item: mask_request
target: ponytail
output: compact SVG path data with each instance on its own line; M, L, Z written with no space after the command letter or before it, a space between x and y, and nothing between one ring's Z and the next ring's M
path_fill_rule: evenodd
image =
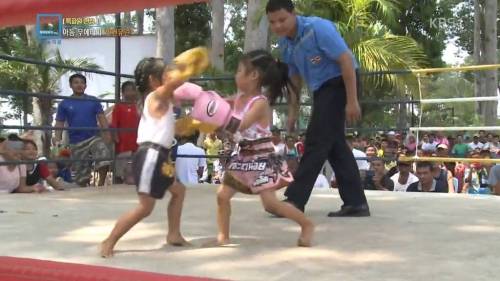
M292 99L290 95L294 94L298 96L298 94L288 75L288 65L277 60L275 60L269 52L262 50L256 50L248 53L243 56L242 61L252 68L259 71L261 79L260 86L266 88L266 94L271 105L275 105L278 100L284 97L289 101Z

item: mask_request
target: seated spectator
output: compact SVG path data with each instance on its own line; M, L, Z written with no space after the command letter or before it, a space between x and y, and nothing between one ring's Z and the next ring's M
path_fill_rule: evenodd
M70 183L74 182L72 180L71 163L69 162L58 161L57 163L58 173L56 178L62 178L64 182ZM71 157L71 151L68 149L61 149L58 154L58 159L61 160L69 160Z
M419 180L420 181L410 184L407 189L407 192L429 192L448 193L448 186L441 182L437 182L434 178L432 172L433 168L433 164L430 162L418 162L416 166L416 174Z
M432 165L433 166L432 173L434 178L438 184L439 185L443 185L447 186L447 189L449 193L454 193L453 175L452 174L446 167L443 163L433 162Z
M366 157L370 158L377 157L378 152L376 146L370 145L366 147L365 151Z
M23 189L22 185L26 180L26 169L24 165L0 165L0 193L11 193L18 189ZM4 138L0 136L0 162L9 161L19 161L21 158L21 151L23 145L21 141L11 141ZM24 178L20 179L22 175Z
M56 180L56 178L52 176L47 166L47 163L39 162L41 163L30 164L26 164L27 175L26 176L26 185L35 189L44 190L52 188L56 190L64 190L64 187L62 183ZM38 158L38 151L37 146L35 142L31 140L23 140L24 145L23 160L42 160ZM45 186L46 183L49 186Z
M397 173L393 175L390 179L391 179L394 185L394 190L392 191L401 192L406 192L407 189L409 185L415 182L418 182L418 178L411 172L411 162L398 161L397 165L398 171Z
M491 188L493 193L496 195L500 195L500 165L496 165L492 167L490 171L488 182Z
M473 136L473 141L467 145L469 146L468 150L469 152L473 152L477 150L481 151L484 146L484 144L483 143L479 141L479 134L478 136L477 134Z
M345 137L348 145L351 149L354 157L355 157L358 168L362 182L363 187L364 185L363 181L366 177L366 172L370 169L370 165L368 161L366 160L367 156L365 153L353 147L353 135L349 135ZM337 186L335 174L332 168L332 174L331 178L332 186ZM365 159L360 159L360 158L364 158Z
M178 178L180 182L186 185L191 184L197 184L202 176L204 169L207 165L207 162L205 158L194 158L180 157L176 159L175 166L177 178ZM195 144L198 138L198 134L193 134L195 135L181 139L181 142L177 149L177 155L205 155L205 151L200 147L196 146Z
M408 134L406 138L405 137L404 145L406 149L407 153L409 153L411 154L415 153L417 146L416 139L414 135L412 134Z
M34 190L26 187L25 183L26 177L26 170L25 165L0 165L0 193L25 192L33 192ZM20 161L21 159L23 144L21 140L16 140L17 135L10 135L8 140L2 137L0 139L0 162L11 161Z
M452 155L459 158L465 158L468 154L469 147L468 144L464 143L463 136L461 135L457 135L456 140L456 142L452 149Z
M424 135L422 141L421 148L424 152L425 153L432 153L436 151L437 145L438 144L434 143L433 135Z
M386 156L386 152L388 149L388 140L386 139L382 139L380 143L380 147L378 148L377 157L378 157L382 158Z
M486 132L485 130L480 130L478 135L479 139L479 143L480 142L484 144L485 144L489 141L487 141Z
M438 131L436 134L436 140L435 140L437 144L437 145L444 144L447 146L450 146L449 141L446 137L442 131Z
M492 137L492 141L488 143L489 150L491 154L491 157L495 159L500 157L500 150L499 135L495 135L493 136Z
M462 191L463 193L476 194L491 194L491 190L489 186L488 177L488 171L487 167L478 162L471 162L470 167L465 170L464 179L464 187ZM482 156L478 153L474 152L470 157L478 159Z
M379 190L394 191L394 182L390 178L390 177L386 175L385 165L384 161L380 158L374 158L370 160L371 170L366 174L365 185L365 189L372 190Z
M285 151L285 156L286 158L289 171L293 174L296 170L298 166L298 161L299 155L297 150L295 146L295 142L293 137L291 136L287 136L286 138Z

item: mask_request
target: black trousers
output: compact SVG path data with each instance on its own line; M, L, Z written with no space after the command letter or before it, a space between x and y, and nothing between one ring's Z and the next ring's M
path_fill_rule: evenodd
M294 181L290 184L285 193L286 198L299 206L305 206L309 199L315 182L325 161L329 161L334 171L338 183L340 196L346 206L358 206L367 202L361 183L359 171L353 154L346 142L345 135L345 121L346 91L342 77L336 77L325 82L313 95L313 102L312 115L306 133L304 154L294 175ZM361 90L358 78L358 92Z

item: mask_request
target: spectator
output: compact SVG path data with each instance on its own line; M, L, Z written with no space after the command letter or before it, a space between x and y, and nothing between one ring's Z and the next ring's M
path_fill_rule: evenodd
M387 146L385 151L384 152L384 157L394 157L396 154L399 146L399 142L396 137L396 133L394 131L390 131L387 135Z
M464 187L462 191L463 193L476 194L491 194L491 190L489 186L488 179L488 171L487 166L483 165L478 162L471 162L470 167L465 170L464 181ZM471 158L479 159L482 156L478 153L473 151Z
M218 137L216 133L211 133L209 134L208 134L203 143L203 147L205 148L207 155L219 155L219 151L223 149L223 143ZM215 159L213 158L209 158L206 160L207 164L207 170L208 176L207 180L210 184L211 183L214 175L214 163Z
M374 158L370 160L371 164L371 170L367 173L365 183L365 189L374 190L379 190L394 191L394 182L390 178L390 177L386 175L385 164L383 160L379 158Z
M498 158L500 155L500 149L499 136L497 133L496 135L488 134L491 135L491 141L488 142L488 145L490 153L492 158Z
M433 176L436 181L438 185L442 185L446 186L449 193L454 193L453 175L452 174L446 167L444 164L441 164L437 162L433 162L432 165L433 167L432 172Z
M492 190L495 195L500 195L500 165L496 165L491 168L488 181L490 186Z
M137 100L137 90L134 82L130 81L126 81L121 85L122 101L116 104L113 109L110 127L115 128L138 128L140 118L138 113L136 104ZM125 182L126 176L131 173L131 168L130 159L122 159L125 158L131 158L132 154L138 149L137 140L137 131L128 131L122 130L117 132L114 134L115 148L115 152L118 158L123 158L116 160L115 173L114 177L115 183L120 184ZM132 181L128 180L126 184L134 184L133 179Z
M62 178L65 182L70 183L72 183L71 163L70 162L62 161L58 161L57 164L58 169L58 173L56 178ZM68 149L61 149L58 154L57 156L59 160L67 160L71 158L71 151Z
M275 129L272 130L272 142L274 146L275 152L276 155L285 157L285 148L286 146L281 137L280 132L279 130L275 128Z
M108 130L102 133L102 138L97 135L97 130L70 130L82 127L89 127L98 129L97 120L102 128L108 128L108 124L101 105L95 97L85 94L86 84L86 77L80 74L72 74L69 79L69 84L73 91L73 97L82 99L67 99L62 101L57 108L56 121L55 127L61 128L65 126L65 122L68 122L69 132L69 140L73 157L76 159L90 159L90 156L95 159L101 158L111 158L111 151L106 144L111 144L111 136ZM90 181L91 165L90 161L77 161L74 166L76 172L75 181L80 187L87 187ZM99 161L95 163L95 167L98 171L99 175L98 187L103 185L110 165L110 161ZM58 147L62 139L62 130L56 130L56 136L54 140Z
M300 161L300 159L304 153L305 146L304 145L304 134L300 134L296 143L295 142L295 146L296 148L298 153L299 159Z
M370 163L366 160L367 156L365 153L353 147L353 136L349 134L346 138L347 143L352 152L355 159L356 159L356 163L359 171L362 183L363 187L364 186L363 182L366 176L367 172L370 168ZM332 186L336 187L337 186L336 181L336 179L334 171L332 170L331 182ZM364 159L359 159L362 158Z
M436 151L436 145L434 144L434 140L428 135L424 135L422 141L421 149L425 152L423 153L432 153Z
M285 152L285 156L286 158L289 171L293 174L296 170L298 166L298 161L299 155L297 150L295 146L294 138L291 136L287 136L286 139Z
M456 157L463 158L465 158L467 155L469 148L468 144L464 143L463 136L464 135L457 135L456 142L452 149L452 155Z
M411 172L411 162L406 162L399 160L398 161L397 166L398 170L399 171L390 178L392 181L394 186L394 190L392 191L399 192L406 192L407 189L409 185L413 183L418 182L418 178Z
M486 135L486 131L482 130L480 130L479 133L478 138L479 136L479 142L483 143L481 144L486 144L488 141Z
M35 191L31 188L26 187L25 183L26 171L25 165L0 165L0 193L25 192L31 192ZM17 161L21 160L23 144L21 140L16 140L17 135L10 135L8 140L0 136L0 162L9 161Z
M386 156L386 153L388 149L388 140L386 139L382 139L380 143L380 146L378 150L377 155L378 157L382 158Z
M484 146L484 144L478 140L480 140L479 134L478 136L477 134L473 136L473 143L472 141L469 145L468 143L469 148L469 152L473 152L477 150L481 151Z
M41 191L52 188L56 190L64 190L64 187L62 183L56 180L56 178L52 176L48 168L47 163L41 162L34 164L27 164L26 167L27 172L26 177L26 185L31 188L40 190ZM31 140L23 140L24 145L23 158L25 160L38 160L38 151L37 146L35 142ZM51 187L45 186L44 181Z
M372 145L368 145L370 146L367 146L365 151L366 157L370 158L377 157L378 152L376 147Z
M191 158L181 157L176 159L176 163L175 168L177 177L181 183L185 185L192 184L197 184L203 173L204 169L207 165L207 162L205 158ZM198 133L191 136L181 139L181 143L177 149L177 154L182 155L201 155L205 156L205 151L201 148L195 145L198 138Z
M410 133L410 135L409 133L405 139L404 144L404 145L408 153L412 154L415 153L417 146L416 139L414 135Z
M436 145L444 144L449 147L449 140L445 137L443 132L442 131L438 131L436 135L436 140L434 141L438 144Z
M429 192L448 193L448 185L438 182L434 179L432 171L433 169L433 164L429 162L418 162L416 166L416 174L419 180L420 181L410 184L407 189L407 192Z

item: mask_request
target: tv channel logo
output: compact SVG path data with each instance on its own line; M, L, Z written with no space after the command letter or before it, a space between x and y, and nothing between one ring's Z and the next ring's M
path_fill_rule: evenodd
M61 14L37 14L36 27L36 31L37 37L41 40L59 40L63 38L63 22Z

